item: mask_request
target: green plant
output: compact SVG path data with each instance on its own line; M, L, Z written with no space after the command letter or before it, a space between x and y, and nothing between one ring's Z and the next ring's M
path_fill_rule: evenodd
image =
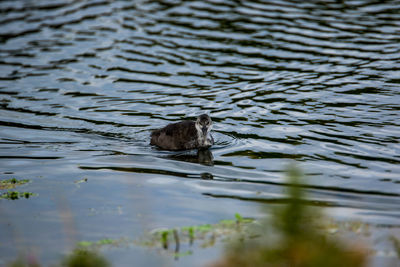
M239 238L235 241L229 244L225 255L222 259L214 264L215 267L236 266L244 267L247 266L286 266L306 267L353 266L364 266L366 263L366 255L364 250L357 248L349 248L336 240L330 239L323 233L317 230L317 224L322 216L317 208L307 205L304 196L305 193L301 186L301 174L299 170L293 167L288 171L288 183L287 204L276 207L272 210L272 219L261 221L261 226L258 232L258 238L248 239Z
M21 198L30 198L31 196L35 196L35 194L30 192L23 192L13 191L9 191L0 195L0 199L4 199L15 200Z
M27 179L23 179L19 180L15 178L11 178L13 179L1 180L0 181L0 189L11 189L16 187L17 186L25 184L31 181Z
M92 250L82 249L78 248L73 251L72 254L68 255L63 261L61 265L61 266L66 267L106 267L110 266L109 262L101 255Z

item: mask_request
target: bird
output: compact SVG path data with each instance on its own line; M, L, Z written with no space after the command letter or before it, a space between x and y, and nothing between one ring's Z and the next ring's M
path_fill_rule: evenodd
M203 114L197 117L196 121L189 120L185 120L180 122L170 124L160 129L154 130L151 134L151 138L150 145L154 145L162 149L167 150L176 151L181 150L202 149L206 149L210 147L214 144L214 140L211 134L212 122L211 118L207 114Z

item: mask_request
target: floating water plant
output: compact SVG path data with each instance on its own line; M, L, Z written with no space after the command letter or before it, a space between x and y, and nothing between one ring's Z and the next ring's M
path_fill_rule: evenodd
M27 198L25 199L32 197L30 196L35 196L36 194L29 192L23 192L13 191L9 191L0 195L0 199L5 199L14 200L22 198Z
M113 246L118 246L122 244L128 243L128 240L126 239L120 238L122 239L111 239L105 238L107 239L103 239L96 241L81 241L77 243L77 247L82 249L85 248L85 249L90 248L99 248L103 246L110 245L110 246L115 245Z
M197 241L201 247L209 247L214 245L217 240L227 240L235 236L239 233L246 236L250 236L248 230L248 226L254 222L254 219L242 217L239 213L235 214L235 219L229 220L222 220L218 223L214 224L206 224L194 226L185 226L180 228L170 229L159 229L147 234L143 239L135 243L144 246L161 248L168 252L170 252L176 257L191 255L193 251L187 250L182 252L182 248L186 249Z
M10 191L9 189L13 189L18 186L23 185L30 182L30 180L28 179L21 179L11 178L13 179L1 180L0 181L0 189L8 189L9 191L0 194L0 199L5 199L14 200L22 198L30 198L31 196L35 196L36 194L29 192Z
M0 181L0 189L12 189L16 187L17 186L25 184L31 181L27 179L23 179L19 180L15 178L11 178L13 179L1 180Z

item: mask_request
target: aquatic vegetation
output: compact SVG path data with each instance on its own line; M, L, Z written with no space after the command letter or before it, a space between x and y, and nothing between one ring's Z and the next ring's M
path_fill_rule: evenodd
M128 240L124 238L118 239L111 239L105 238L107 239L103 239L96 241L81 241L77 243L77 247L80 248L86 248L84 249L91 248L99 248L106 245L117 245L115 246L121 245L125 243L128 243Z
M0 180L0 190L5 189L9 190L9 191L2 193L0 193L0 199L17 200L15 199L26 198L30 198L31 196L35 196L36 194L29 192L10 191L9 189L14 189L15 187L23 185L28 183L31 181L28 179L21 179L11 178L13 179Z
M11 178L13 179L1 180L0 181L0 189L13 189L18 186L19 186L27 183L31 181L27 179L21 179ZM0 194L0 199L5 199L14 200L22 198L28 198L35 195L34 193L28 192L8 191Z
M9 191L0 195L0 199L5 199L14 200L22 198L30 198L32 196L36 196L36 194L29 192L23 192L13 191Z
M13 179L1 180L0 181L0 189L12 189L16 187L17 186L25 184L31 181L28 179L23 179L19 180L15 178L11 178Z
M91 250L77 248L68 256L63 260L61 266L66 267L106 267L111 266L109 262L105 259L105 257L95 251Z
M245 236L250 236L250 232L247 232L248 226L254 222L254 219L250 218L245 218L236 212L235 219L227 220L222 220L215 224L207 224L192 226L186 226L174 229L158 229L146 234L142 239L135 242L141 246L161 248L168 252L172 253L176 257L191 255L193 251L189 250L182 252L182 247L185 249L196 241L201 242L200 245L202 248L213 246L217 240L228 240L240 233Z
M289 180L288 195L289 199L287 205L275 207L272 212L272 218L261 222L257 238L245 239L241 237L234 241L228 244L224 257L212 265L217 267L232 266L327 266L366 266L366 261L367 251L360 246L356 247L349 247L327 235L327 228L321 227L321 220L324 221L321 212L314 207L307 206L304 201L304 191L300 188L301 176L300 171L292 167L289 172Z

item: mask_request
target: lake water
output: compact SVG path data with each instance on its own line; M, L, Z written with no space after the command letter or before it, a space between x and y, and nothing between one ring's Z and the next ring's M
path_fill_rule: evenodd
M10 200L0 199L0 265L17 258L21 251L32 251L45 265L55 263L79 241L123 238L136 239L147 231L163 227L171 228L217 222L222 219L234 218L235 213L254 218L263 216L259 202L272 205L285 197L285 170L293 161L306 173L308 198L327 207L326 212L337 219L360 220L375 225L400 227L400 1L221 1L64 1L0 1L0 179L31 179L30 183L16 189L38 194L28 199ZM162 151L148 145L151 130L187 118L192 119L203 113L209 113L214 122L213 134L216 143L208 153ZM134 263L138 266L200 266L219 257L223 245L193 250L193 255L177 260L158 251L132 245L108 248L103 252L116 267Z

